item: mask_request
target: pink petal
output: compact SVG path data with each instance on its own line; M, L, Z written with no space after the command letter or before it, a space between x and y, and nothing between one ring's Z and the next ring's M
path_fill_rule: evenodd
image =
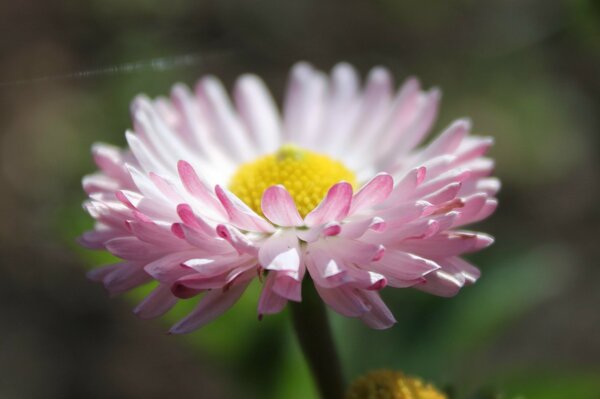
M394 100L394 106L386 124L385 135L382 139L388 144L393 141L399 135L403 136L404 131L414 119L421 94L421 89L419 81L415 78L411 77L404 82Z
M111 239L124 236L126 233L120 230L108 229L103 230L94 230L88 231L82 234L78 239L79 244L87 248L92 249L105 249L105 242Z
M362 237L369 230L378 232L382 232L386 229L387 225L385 221L381 218L377 217L371 218L365 218L361 220L357 220L349 221L344 224L339 235L344 238L355 239Z
M327 82L323 74L314 70L308 63L296 63L291 72L283 108L284 122L284 139L310 148L318 129L324 107Z
M200 302L196 309L187 316L172 327L169 332L175 334L189 333L207 324L219 316L233 306L241 296L250 281L246 281L235 284L224 291L216 290L207 292Z
M457 294L462 286L464 285L463 281L452 274L442 270L438 270L428 275L423 283L413 286L422 291L439 296L446 297L451 297Z
M391 312L381 298L379 293L371 291L362 291L361 294L363 298L370 308L368 312L360 316L361 320L370 327L378 330L390 328L396 323L396 320Z
M342 229L342 226L339 222L333 221L321 225L317 225L309 228L305 230L297 230L297 237L306 242L313 242L319 240L320 238L327 237L335 236L341 233Z
M250 231L267 232L273 232L274 230L273 226L257 214L244 203L236 196L232 193L218 185L214 188L216 193L227 213L232 224L241 229Z
M180 248L184 248L188 247L175 237L174 237L170 229L170 224L158 224L152 221L141 221L138 220L134 221L129 221L127 225L131 233L140 240L157 246L160 246L166 249L175 250Z
M105 192L107 191L112 192L118 190L120 186L119 182L105 175L100 173L84 176L82 183L83 188L85 192L89 194L97 192Z
M352 199L351 208L348 214L353 214L362 210L379 204L385 201L393 190L393 186L394 184L393 179L389 174L381 173L376 176L368 182L356 193Z
M348 263L362 265L370 263L380 252L380 245L366 242L362 240L353 240L340 237L339 238L331 239L317 245L311 245L310 248L320 247L325 249L328 252Z
M213 212L222 217L226 215L221 205L210 190L207 188L206 184L199 178L194 169L190 164L182 160L178 162L177 166L179 175L182 183L186 190L202 204L208 207Z
M433 193L440 189L449 185L453 183L459 183L463 182L472 177L472 173L470 170L463 168L456 168L435 177L428 181L423 183L413 194L421 198L425 196Z
M393 204L397 204L410 197L410 195L414 193L415 189L425 180L426 174L426 167L420 167L413 169L409 172L396 184L385 203L389 205Z
M162 177L153 172L149 172L149 177L156 187L165 197L167 199L172 202L180 203L184 201L180 194L177 191L176 187L171 183Z
M491 177L493 178L486 178L478 180L476 186L476 191L481 192L485 192L489 197L493 196L497 194L501 187L501 183L500 183L499 179Z
M400 251L388 249L380 261L371 264L371 269L376 271L387 277L390 286L401 288L412 286L417 282L430 273L441 268L438 264L433 261L408 253Z
M195 258L199 255L192 251L186 251L184 252L177 252L168 254L145 265L144 270L155 279L162 282L172 282L192 272L189 269L181 265L183 262Z
M457 157L457 163L464 162L484 155L493 144L495 140L491 137L485 137L469 136L464 139L460 146L456 151Z
M364 159L364 148L371 148L381 129L389 112L393 91L393 78L387 69L380 67L375 67L369 73L359 111L359 117L355 124L353 135L347 138L349 145L348 151L346 159L351 161L348 165L353 167L371 161Z
M327 98L327 109L323 117L320 128L320 132L327 132L327 134L319 137L319 147L323 153L331 154L338 156L343 153L343 149L348 140L348 135L354 126L359 115L360 85L358 73L352 66L344 62L337 64L332 68L328 93Z
M291 226L297 226L302 224L302 219L298 211L293 199L287 190L282 185L277 185L267 188L263 194L261 206L264 215L273 223L277 225L286 227Z
M152 172L165 172L166 168L161 158L159 158L151 146L150 146L137 135L130 131L126 131L126 139L130 149L138 162L141 170L146 173ZM134 165L128 165L129 173L131 176L131 168ZM136 181L136 186L141 189L141 188Z
M199 292L205 290L221 289L225 288L237 279L244 276L248 277L250 272L255 268L256 264L255 259L244 258L234 259L230 258L221 262L221 267L211 267L208 271L188 274L176 280L171 288L173 293L177 296L181 297L179 294L190 289Z
M231 252L231 245L225 240L218 238L209 237L205 234L180 223L174 223L171 228L172 232L179 238L185 241L194 248L185 248L188 249L193 249L203 253L217 255Z
M461 164L461 167L468 169L471 173L471 178L480 178L489 176L494 170L495 165L495 161L493 159L480 157L465 163Z
M171 172L172 167L178 159L192 158L197 154L189 150L189 143L177 133L179 133L174 127L172 122L166 121L160 113L159 107L155 106L156 103L144 96L138 96L134 101L131 108L135 132L141 138L163 163L165 172Z
M326 288L332 288L342 286L350 281L346 279L347 273L347 269L340 260L336 259L331 254L324 250L317 247L318 248L309 248L306 252L306 256L305 263L311 277L316 285Z
M194 276L209 277L222 274L233 267L237 262L231 257L226 257L222 258L196 258L187 260L182 263L182 266L193 271Z
M371 262L374 257L378 256L379 246L360 243L360 241L351 242L348 240L339 240L335 244L325 245L311 245L306 252L306 264L315 283L325 288L332 288L346 285L366 289L380 289L384 287L386 283L385 277L380 274L361 269L357 266L366 266ZM351 251L347 249L344 253L344 248L351 248L354 247Z
M379 157L379 165L384 168L397 160L399 155L405 154L411 150L420 143L433 124L437 115L439 100L441 95L438 89L432 89L427 93L423 93L417 88L416 92L410 92L405 100L399 101L394 117L388 125L386 135L379 144L379 148L381 153Z
M208 223L202 218L197 216L192 209L188 204L179 204L176 209L177 209L177 213L180 218L185 225L188 226L194 230L204 234L205 236L210 237L215 236L215 228Z
M298 239L294 231L282 231L277 234L272 235L261 245L258 254L258 259L261 266L267 270L288 271L297 271L300 266L300 249Z
M387 230L391 231L398 226L402 226L424 215L428 208L432 205L425 201L417 201L413 203L407 203L384 210L377 213L387 224Z
M255 75L244 75L237 80L234 92L234 98L241 118L249 132L253 135L259 149L263 153L274 152L279 146L281 138L281 123L277 109L270 94L263 81Z
M481 193L480 194L476 194L464 199L464 206L460 208L458 217L456 221L455 225L463 225L472 222L477 216L481 211L485 205L488 198L487 194Z
M134 313L139 317L143 319L149 319L159 317L167 312L177 303L178 299L171 292L170 286L167 284L161 284L156 288L134 309Z
M451 200L455 198L459 192L462 184L459 182L451 183L435 192L428 195L423 198L424 200L429 202L434 205L437 205Z
M135 237L121 237L110 240L106 243L106 248L114 255L120 258L130 260L143 260L157 256L163 253L164 250L153 245L144 242Z
M307 226L312 226L332 221L339 221L344 219L349 213L352 197L352 186L348 183L344 182L340 182L330 188L324 200L312 211L306 216L304 221Z
M108 176L112 177L120 183L122 188L131 188L133 184L124 165L125 161L119 148L105 144L97 143L92 146L92 152L96 165Z
M115 264L106 265L99 267L95 268L91 270L86 273L86 277L90 280L96 282L102 282L106 276L116 269L122 265L120 262Z
M398 244L399 249L428 258L443 258L477 251L486 247L493 243L493 237L482 233L477 233L457 231L448 231L450 232L441 233L425 240L417 239L404 241Z
M456 277L463 281L465 285L474 283L478 280L481 275L481 273L479 269L463 259L459 257L452 257L439 261L439 262L443 270L454 275Z
M218 235L222 238L226 240L239 254L248 254L255 255L258 253L258 249L256 245L242 233L239 230L232 226L222 224L218 225L216 230Z
M370 307L359 293L358 289L345 286L330 289L315 285L317 291L324 302L337 312L347 317L360 317L370 310Z
M452 226L458 214L457 212L449 212L444 214L431 217L432 218L421 218L399 226L389 231L382 239L382 243L390 245L388 244L398 243L410 239L419 239L424 240L429 238L440 232L446 230Z
M421 142L432 126L437 116L439 107L439 103L441 96L441 92L437 89L433 89L424 95L423 99L423 103L415 123L412 124L408 134L400 142L400 148L395 148L393 149L399 153L411 150Z
M198 98L205 110L208 118L219 135L221 139L223 146L228 149L235 158L244 161L250 161L255 154L254 149L247 132L234 111L227 94L223 86L219 80L211 76L202 79L196 86L196 91Z
M104 286L112 295L116 295L128 291L149 281L150 277L144 271L140 264L135 262L122 262L113 265L107 266L99 270L88 273L89 278L97 281L100 280L103 282Z
M421 154L419 154L420 158L424 160L433 158L440 155L452 153L456 150L469 132L471 128L471 122L467 119L461 119L456 121L455 121L444 131L430 144L425 148Z
M483 220L487 218L493 213L494 213L498 205L498 201L495 199L487 199L485 204L481 210L473 219L469 220L469 223L474 223Z
M273 286L273 291L285 299L300 302L301 298L302 279L304 274L304 269L303 264L298 272L280 271L272 271L271 273L277 275Z
M267 277L260 296L258 304L258 308L259 318L264 314L273 314L278 313L284 308L288 301L284 298L274 292L273 287L276 280L276 272L271 272Z
M199 110L198 103L188 87L182 84L176 84L171 91L171 98L173 107L179 114L180 132L183 140L199 150L199 157L210 157L203 145L207 138L206 122L203 114Z

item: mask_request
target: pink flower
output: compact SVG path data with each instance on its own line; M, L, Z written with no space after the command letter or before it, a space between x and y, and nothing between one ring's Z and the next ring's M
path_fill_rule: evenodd
M293 67L281 116L263 82L256 75L242 75L235 84L232 105L222 84L212 76L201 79L192 94L185 85L175 85L169 98L137 97L132 104L133 130L126 133L129 149L123 150L99 143L92 150L100 172L85 177L82 184L90 199L83 205L96 221L96 228L82 235L81 242L89 248L106 249L123 261L90 271L89 278L103 283L110 293L118 294L155 279L160 284L134 311L142 318L158 317L169 310L178 300L203 295L196 309L170 329L175 333L186 333L205 325L232 306L255 277L264 281L257 308L260 315L280 312L288 301L301 301L301 283L308 273L323 301L342 315L359 318L374 329L388 328L396 321L378 293L385 287L412 287L440 296L451 296L478 279L480 271L459 256L485 248L493 242L489 235L461 230L462 226L482 220L495 211L499 181L491 176L493 161L483 156L492 143L492 138L469 135L470 123L467 119L456 120L428 145L419 147L436 119L440 94L437 89L422 91L418 81L410 77L395 94L390 72L380 67L371 70L363 87L353 67L344 63L336 65L329 76L302 62Z

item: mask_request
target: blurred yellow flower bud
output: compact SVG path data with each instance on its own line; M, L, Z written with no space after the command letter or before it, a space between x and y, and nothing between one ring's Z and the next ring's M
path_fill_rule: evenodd
M346 395L346 399L447 399L446 395L441 392L431 385L425 383L420 379L404 375L402 372L389 370L377 370L360 377L352 383Z

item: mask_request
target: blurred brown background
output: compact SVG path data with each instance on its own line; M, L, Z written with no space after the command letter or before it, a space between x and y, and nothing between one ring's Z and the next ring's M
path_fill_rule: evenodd
M410 292L385 292L400 325L387 332L370 331L354 320L332 319L349 379L371 368L392 367L419 374L456 392L456 397L495 398L496 392L540 399L600 399L600 294L599 197L600 3L592 1L411 1L307 0L288 2L272 0L174 1L1 1L0 6L0 398L8 398L310 398L314 394L284 314L255 322L256 291L227 316L188 338L165 336L166 323L136 320L131 313L132 298L108 299L101 288L84 280L84 269L107 259L78 249L73 239L92 223L81 209L80 177L94 169L88 149L95 140L124 145L123 132L129 127L128 102L138 93L167 94L173 82L192 83L204 73L214 73L230 85L238 74L249 71L261 74L280 100L289 67L297 60L307 60L326 70L342 59L356 65L364 75L373 65L387 65L399 81L414 73L426 86L439 85L445 94L437 132L456 117L472 116L476 132L496 136L497 174L504 182L499 211L480 227L496 236L497 244L473 258L483 269L483 280L449 301Z

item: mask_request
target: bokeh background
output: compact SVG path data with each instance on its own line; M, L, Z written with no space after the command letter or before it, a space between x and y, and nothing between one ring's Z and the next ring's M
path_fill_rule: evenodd
M0 397L8 399L153 398L312 399L316 395L285 313L256 321L257 285L225 316L190 336L166 336L167 325L184 310L180 307L162 321L140 321L131 314L132 303L143 293L108 300L102 288L85 280L84 269L110 260L106 254L80 250L73 240L92 223L82 210L81 176L94 170L88 148L97 140L124 146L124 132L129 126L128 103L137 93L166 94L174 82L192 84L201 74L216 73L229 87L238 74L249 71L262 75L280 100L289 68L296 60L307 60L326 70L342 59L355 64L364 75L375 64L389 67L399 82L409 75L418 75L426 87L436 85L443 88L444 101L436 132L456 117L471 116L477 133L494 135L498 142L492 151L503 186L498 213L478 227L498 238L495 246L471 258L484 270L482 280L450 300L408 290L383 290L400 323L385 332L369 330L359 322L331 315L336 337L348 379L374 368L395 368L419 375L454 392L456 398L495 398L600 399L600 248L599 241L600 3L592 1L510 0L479 1L311 0L244 0L184 1L103 0L75 1L3 0L0 9Z

